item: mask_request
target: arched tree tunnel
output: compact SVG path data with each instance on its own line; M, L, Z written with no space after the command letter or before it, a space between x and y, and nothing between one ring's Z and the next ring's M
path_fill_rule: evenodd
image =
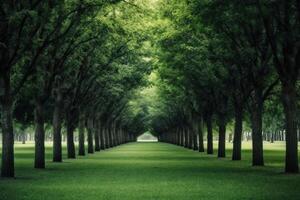
M184 147L191 153L202 152L220 158L243 162L245 157L254 166L265 167L270 159L275 170L279 167L287 173L299 173L299 152L298 148L300 139L299 119L300 69L300 2L295 0L276 1L260 0L255 1L183 0L77 0L52 1L32 0L13 1L5 0L0 3L0 93L1 141L1 177L14 178L18 162L14 159L22 157L19 145L31 145L33 168L44 169L51 163L63 163L68 159L72 159L140 140L158 141L162 148L175 148L176 146L162 143L169 143ZM274 145L269 150L264 149L270 144ZM244 151L244 145L250 149ZM276 156L269 156L272 151Z

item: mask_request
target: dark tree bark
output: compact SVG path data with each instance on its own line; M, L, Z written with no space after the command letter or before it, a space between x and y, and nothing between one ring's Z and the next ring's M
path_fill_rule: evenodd
M197 122L199 123L198 126L199 130L198 128L198 138L199 152L203 152L205 151L204 148L203 133L203 125L202 118Z
M119 131L120 131L121 140L121 144L124 144L125 143L124 132L122 128L121 127Z
M117 126L118 125L115 125L115 129L116 141L116 146L120 145L120 137L119 130Z
M104 132L105 130L103 126L100 126L100 135L101 149L104 150L106 146L105 141L105 133Z
M180 132L178 128L177 127L175 131L176 135L176 145L178 145L179 147L180 143Z
M1 112L1 116L2 138L2 154L1 175L3 177L14 177L14 136L13 131L12 110L12 101L10 85L10 77L9 73L3 74L5 73L0 72L0 85L0 92Z
M53 162L62 162L62 141L61 128L62 118L63 100L63 96L60 90L60 88L55 88L54 90L56 95L55 100L53 116Z
M226 156L226 148L225 150L226 142L226 122L224 118L224 116L220 116L219 119L219 132L218 149L218 157L221 158Z
M68 158L72 159L76 158L75 150L74 137L74 127L71 125L67 125L67 154Z
M114 145L117 146L118 146L118 141L119 139L117 131L116 122L113 123L114 138Z
M22 144L26 144L26 133L24 131L26 130L23 130L22 137Z
M109 124L108 128L108 132L109 146L111 149L113 146L113 139L111 126ZM133 138L131 138L131 141L133 141Z
M242 135L242 131L243 113L243 108L240 103L236 103L235 106L235 119L234 132L233 145L233 149L232 160L241 160L241 149Z
M95 145L95 151L100 151L100 126L99 122L95 122L96 124L96 130L94 130Z
M262 119L263 101L260 97L263 95L257 94L254 96L255 101L251 107L251 111L250 112L251 116L252 136L252 150L253 148L252 155L252 165L255 166L262 166L264 165L263 148L262 126Z
M178 128L176 129L177 135L177 141L178 139L177 143L178 141L178 146L181 146L181 135L180 128Z
M198 151L199 150L198 145L198 138L197 138L199 130L198 127L197 121L193 121L193 149L194 151Z
M105 139L106 149L110 148L110 142L109 137L108 124L105 128L105 133L104 131L105 137L106 141Z
M68 158L76 158L75 148L74 137L74 131L76 127L75 126L76 109L72 107L68 109L66 116L67 135L67 150Z
M188 132L186 127L183 128L184 134L184 136L185 140L184 138L185 142L184 147L187 148L188 148L189 144L188 136Z
M282 89L282 98L286 123L286 153L285 172L290 173L298 173L299 171L298 158L298 149L297 128L297 103L296 105L297 100L296 96L295 85L286 83L288 84L283 84Z
M111 135L111 143L112 147L115 147L116 145L116 140L115 131L114 124L112 121L111 126L110 130L112 131L110 131Z
M83 113L80 113L79 116L79 150L78 155L83 156L85 155L85 118Z
M87 124L88 136L88 152L89 154L93 154L94 152L93 136L94 131L93 128L94 130L93 123L93 119L89 117L88 120Z
M180 146L181 145L183 148L184 146L185 142L184 135L185 137L183 129L181 126L180 128L181 142Z
M45 143L44 145L45 139L44 120L44 106L42 101L38 99L36 102L35 109L35 153L35 160L34 167L37 168L41 168L41 169L45 168Z
M206 118L207 132L207 154L213 154L213 140L212 125L212 119L211 114L207 114Z
M189 139L189 147L188 145L189 149L193 149L194 140L193 142L194 137L194 133L190 126L187 127L187 128Z

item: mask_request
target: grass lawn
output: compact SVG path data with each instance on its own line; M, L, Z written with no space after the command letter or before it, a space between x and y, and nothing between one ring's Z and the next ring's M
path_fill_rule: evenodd
M47 148L47 169L43 170L33 169L33 159L34 153L33 144L17 144L15 149L16 157L16 180L0 179L0 200L65 200L69 199L76 200L142 200L146 199L158 200L162 199L179 200L219 199L226 200L258 199L285 200L300 199L300 175L289 175L283 174L284 160L284 144L279 142L274 144L265 144L265 153L266 167L251 167L251 158L250 143L243 144L243 161L230 161L231 145L228 145L227 159L217 159L215 155L211 156L172 145L161 143L131 143L74 160L66 160L62 163L51 163L52 150L49 144Z

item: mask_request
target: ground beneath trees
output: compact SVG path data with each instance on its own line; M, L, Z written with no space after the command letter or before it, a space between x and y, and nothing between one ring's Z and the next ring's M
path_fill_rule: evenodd
M158 143L132 143L74 160L66 160L62 163L51 163L51 148L47 147L47 170L33 170L33 145L16 145L16 180L0 179L0 200L7 200L42 200L74 200L78 199L91 200L132 200L151 199L155 200L168 199L172 200L215 199L279 199L300 199L300 175L286 175L281 173L283 168L284 153L282 144L265 145L266 167L251 167L251 153L249 149L242 151L245 160L234 162L227 158L221 160L211 156L168 144Z

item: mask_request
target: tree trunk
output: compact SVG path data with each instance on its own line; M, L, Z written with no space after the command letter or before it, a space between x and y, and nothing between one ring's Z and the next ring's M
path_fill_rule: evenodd
M262 117L263 101L259 96L255 97L256 101L252 107L250 112L251 116L252 136L252 165L255 166L262 166L264 165L263 148L262 126Z
M67 129L67 152L68 158L74 159L75 158L76 158L75 152L74 135L74 131L75 127L74 127L73 123L72 119L73 120L71 115L73 114L69 113L67 117L66 123Z
M105 136L104 132L105 130L104 126L100 126L100 143L101 145L100 146L103 151L105 148L105 144L106 146L105 141Z
M213 154L213 138L212 127L212 123L211 114L208 114L207 119L206 117L207 131L207 154Z
M114 123L112 122L110 127L111 139L111 147L114 147L115 145L116 140L115 135L114 127Z
M108 139L109 143L107 144L109 144L109 148L113 147L112 138L112 132L110 124L108 127L108 132L107 130L108 136L109 141ZM131 143L133 141L132 137L131 139Z
M175 129L176 139L176 145L178 145L179 147L180 143L180 132L178 128Z
M53 162L62 162L62 139L61 130L62 116L63 98L62 94L59 88L57 88L54 90L56 95L55 100L53 116Z
M94 153L93 140L93 134L94 130L93 125L93 119L89 117L88 120L87 124L88 136L88 152L89 154L93 154Z
M176 128L177 138L177 145L180 146L181 144L181 137L180 128Z
M79 113L79 151L78 155L83 156L85 155L85 118L83 113Z
M185 134L184 136L184 130L181 126L180 130L181 140L181 146L184 147L185 142L184 138Z
M14 135L13 130L12 109L12 101L10 85L10 81L9 74L5 74L8 76L4 76L4 74L0 74L0 94L1 110L1 114L2 140L2 154L1 175L3 177L14 177Z
M24 131L22 134L22 144L25 144L26 142L26 133Z
M124 132L122 128L120 128L120 134L122 139L121 140L121 144L124 144L125 142L125 137Z
M37 168L41 168L41 169L45 168L45 139L44 120L44 106L41 100L37 100L36 102L35 111L35 155L35 160L34 167Z
M197 122L199 123L198 126L199 130L198 128L198 138L199 152L203 152L205 151L204 148L203 133L203 125L202 118Z
M299 171L298 160L298 149L297 128L297 108L296 104L297 100L296 95L295 85L291 84L284 84L283 82L282 91L282 99L284 110L286 125L286 153L285 168L285 172L290 173L298 173Z
M235 119L234 132L233 145L233 149L232 160L241 160L241 146L242 132L243 114L243 109L241 105L240 104L236 104L235 107Z
M194 144L193 145L193 149L194 151L198 151L199 150L198 145L198 141L196 140L198 140L197 136L198 136L199 129L198 128L198 122L194 120L193 121L193 140Z
M96 130L94 130L95 144L95 151L100 151L100 124L99 122L95 122L96 124Z
M105 133L105 138L106 140L105 141L106 149L110 148L109 137L108 125L106 125L104 135Z
M224 118L224 116L220 116L219 119L219 132L218 149L218 157L221 158L226 156L226 148L225 150L226 142L226 122Z
M114 139L114 146L117 146L118 144L118 137L117 133L116 122L114 122L113 125Z
M271 136L271 141L269 142L274 143L274 139L275 135L272 129Z
M188 141L189 143L188 138L188 132L186 127L183 128L184 133L185 143L184 147L187 148L188 148Z
M191 127L189 125L187 128L189 139L189 149L193 149L193 146L194 142L193 141L194 137L194 133Z

